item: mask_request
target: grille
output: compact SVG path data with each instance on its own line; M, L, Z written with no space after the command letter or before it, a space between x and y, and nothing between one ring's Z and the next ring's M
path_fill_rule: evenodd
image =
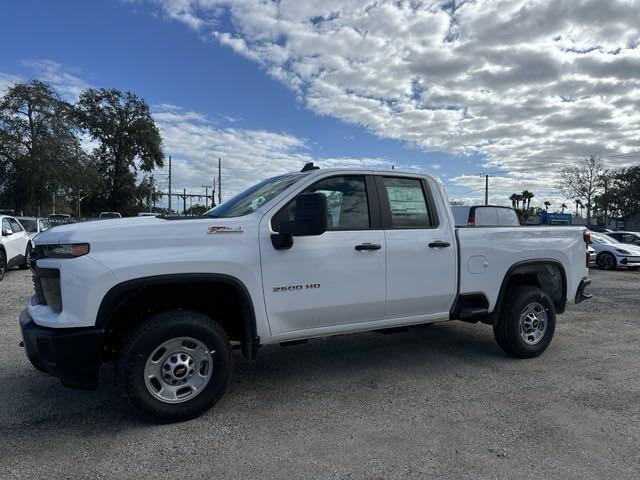
M39 268L36 261L32 261L31 265L33 274L33 281L36 299L39 304L43 305L47 305L53 310L58 313L62 311L62 304L60 284L60 272L56 269L49 269Z

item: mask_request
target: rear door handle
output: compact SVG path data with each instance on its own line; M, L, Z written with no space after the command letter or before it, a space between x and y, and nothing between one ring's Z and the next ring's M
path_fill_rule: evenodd
M449 247L451 243L447 242L438 240L436 241L431 242L427 245L431 248L442 248Z
M377 250L381 249L381 245L379 244L368 243L364 243L355 246L355 250L359 251L370 250Z

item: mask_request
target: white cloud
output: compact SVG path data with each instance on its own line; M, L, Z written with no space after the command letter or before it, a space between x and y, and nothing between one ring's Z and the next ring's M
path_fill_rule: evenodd
M155 106L153 115L161 131L166 151L172 154L173 187L175 192L184 188L192 192L200 192L204 184L211 185L217 174L217 159L222 157L223 173L223 199L228 198L261 179L290 171L297 171L306 163L312 161L324 168L347 167L390 168L391 162L382 158L314 158L309 154L306 140L284 133L217 126L202 114L184 110L174 105L164 105Z
M292 88L310 110L368 128L379 137L401 140L427 151L443 151L455 155L476 153L486 157L486 168L505 172L505 178L494 181L507 190L551 190L560 167L594 151L603 155L640 150L640 0L573 0L381 1L371 2L334 0L269 2L245 0L156 0L168 15L254 61L275 78ZM457 176L453 181L477 190L479 181ZM612 167L636 163L640 157L609 162ZM228 14L228 28L216 20Z
M22 81L22 78L16 75L0 72L0 96L4 95L7 89L11 87L14 84Z
M390 169L392 164L384 158L312 157L307 140L288 133L239 128L241 120L237 118L223 118L231 127L220 126L221 119L212 119L200 112L189 111L170 103L162 103L152 107L152 115L161 132L166 154L172 154L172 190L177 193L185 189L191 193L204 193L203 185L211 185L218 172L218 158L222 158L223 199L227 199L249 186L266 177L299 170L306 163L312 161L323 168L342 167L361 167ZM34 71L34 77L52 84L61 95L71 101L75 101L82 90L91 87L84 79L68 72L60 63L49 60L30 61L22 62ZM24 79L16 75L0 72L0 94L11 85ZM161 190L167 191L167 167L153 173ZM96 147L97 143L84 135L80 141L85 149L90 150Z
M39 79L52 85L65 100L75 102L82 91L90 87L89 83L78 76L71 73L59 63L55 61L46 59L30 59L22 61L22 64L32 70Z

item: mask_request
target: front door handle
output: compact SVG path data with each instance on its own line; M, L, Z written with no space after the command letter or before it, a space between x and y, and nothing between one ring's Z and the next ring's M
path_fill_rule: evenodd
M355 246L355 250L359 251L370 250L380 250L382 245L378 244L368 243L364 243Z
M427 245L431 248L442 248L449 247L451 243L447 242L438 240L436 241L431 242Z

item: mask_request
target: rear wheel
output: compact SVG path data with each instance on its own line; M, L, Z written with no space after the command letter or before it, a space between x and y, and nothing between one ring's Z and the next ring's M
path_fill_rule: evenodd
M120 387L134 408L153 421L164 423L185 420L198 416L215 404L224 392L232 371L232 363L230 342L224 330L215 322L206 316L196 312L177 310L159 314L146 321L127 338L118 361L118 375Z
M544 352L551 342L554 334L556 317L555 308L552 301L547 294L537 287L523 286L518 286L509 289L505 303L498 322L494 327L494 335L499 346L508 354L519 358L534 358Z
M6 272L7 264L6 256L3 250L0 250L0 281L2 281Z
M598 255L596 262L600 268L609 270L617 268L617 262L615 257L612 253L608 252L603 252Z

